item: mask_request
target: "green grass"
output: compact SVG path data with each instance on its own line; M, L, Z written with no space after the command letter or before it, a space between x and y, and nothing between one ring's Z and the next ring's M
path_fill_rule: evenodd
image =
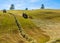
M17 27L14 19L12 15L11 17L8 13L5 14L1 13L0 16L0 33L5 32L12 30L17 29Z
M26 40L22 38L19 34L18 28L15 22L15 21L14 17L7 13L3 14L5 13L0 12L0 43L19 43L17 42L21 43L22 40L23 42L28 43L25 41Z

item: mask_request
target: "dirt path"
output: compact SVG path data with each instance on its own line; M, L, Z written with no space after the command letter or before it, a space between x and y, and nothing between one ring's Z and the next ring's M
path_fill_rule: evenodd
M25 38L28 42L32 43L36 43L36 40L31 37L27 34L26 34L21 26L18 21L15 15L11 13L8 13L14 17L15 21L19 31L20 31L20 33L24 39Z
M35 20L31 20L39 27L41 27L39 28L43 30L47 32L43 34L46 34L50 36L50 40L47 42L45 43L53 43L51 42L58 40L56 39L60 39L60 23L58 23L50 21L46 21L34 19Z

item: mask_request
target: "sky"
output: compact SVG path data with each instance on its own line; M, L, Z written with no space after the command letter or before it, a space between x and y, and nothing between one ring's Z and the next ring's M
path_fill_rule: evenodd
M60 9L60 0L0 0L0 10L5 9L9 10L9 9L12 3L13 5L14 3L15 9L26 9L24 8L33 9L40 9L42 3L43 5L44 3L45 8L48 9Z

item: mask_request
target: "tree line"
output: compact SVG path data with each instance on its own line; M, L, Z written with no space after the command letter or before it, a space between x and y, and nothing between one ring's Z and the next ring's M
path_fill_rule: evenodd
M14 10L15 8L14 4L11 4L10 9L10 10ZM45 8L44 4L41 4L41 8L39 9L45 9ZM6 13L6 9L3 9L3 12ZM25 8L25 10L28 10L28 8Z
M10 9L10 10L14 10L15 8L14 4L11 4ZM45 9L45 8L44 4L41 4L41 9ZM28 8L25 8L25 10L28 10Z

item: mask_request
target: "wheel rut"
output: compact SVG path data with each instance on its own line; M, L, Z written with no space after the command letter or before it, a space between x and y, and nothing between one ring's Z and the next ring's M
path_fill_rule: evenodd
M22 28L17 19L15 15L11 13L8 13L14 17L16 24L21 35L21 36L29 42L32 43L37 43L37 41L24 32L23 28Z

